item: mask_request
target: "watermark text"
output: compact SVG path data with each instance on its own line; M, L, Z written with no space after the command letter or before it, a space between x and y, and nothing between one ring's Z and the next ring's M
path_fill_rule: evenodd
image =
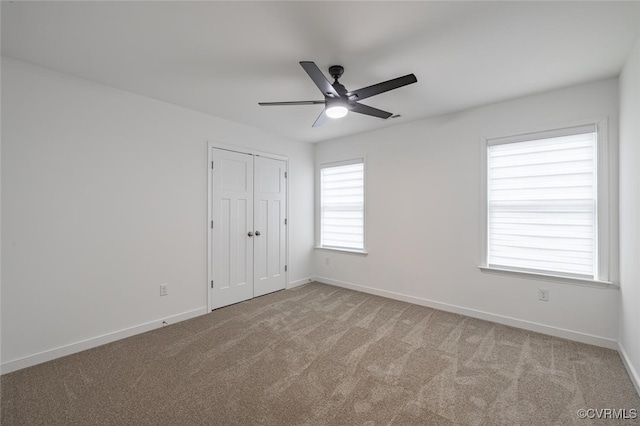
M577 416L582 419L636 419L638 416L637 409L613 408L582 408L577 411Z

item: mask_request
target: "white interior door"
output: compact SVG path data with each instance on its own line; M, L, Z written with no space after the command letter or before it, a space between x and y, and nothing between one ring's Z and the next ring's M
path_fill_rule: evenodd
M209 244L210 286L210 308L214 309L286 288L286 282L286 161L282 160L221 149L211 148L212 169L210 186L211 192L211 224Z
M211 252L212 282L210 294L210 305L213 309L239 302L253 297L253 237L249 236L253 233L254 194L253 185L253 156L219 149L213 149L212 198L212 207Z
M286 282L285 266L286 260L286 186L285 182L286 162L270 158L257 156L254 160L254 226L255 230L254 245L254 297L280 290L285 288Z

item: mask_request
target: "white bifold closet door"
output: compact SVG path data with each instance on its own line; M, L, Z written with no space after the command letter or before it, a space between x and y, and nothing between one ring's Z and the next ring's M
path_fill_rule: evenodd
M285 288L286 282L285 268L286 260L286 189L285 180L286 162L282 160L213 148L212 201L212 249L210 255L212 278L210 306L214 309L236 303Z
M280 290L285 288L286 232L285 228L286 200L285 177L286 165L285 161L255 156L254 161L254 219L255 236L253 240L254 248L254 297Z

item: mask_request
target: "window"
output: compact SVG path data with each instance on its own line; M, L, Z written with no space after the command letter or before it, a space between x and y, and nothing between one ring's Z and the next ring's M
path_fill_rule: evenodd
M599 145L598 125L592 124L538 133L486 140L486 195L487 203L486 260L488 268L547 274L591 280L598 280L607 274L606 266L599 270L601 253L600 247L606 247L606 236L599 228L599 211L606 212L598 204L599 173L598 160Z
M364 163L361 159L337 163L320 165L320 247L329 248L358 251L364 251Z

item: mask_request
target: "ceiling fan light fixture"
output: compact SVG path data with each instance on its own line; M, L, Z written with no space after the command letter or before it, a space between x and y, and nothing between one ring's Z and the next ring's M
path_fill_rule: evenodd
M348 110L345 106L339 105L335 105L330 107L326 108L325 113L327 117L332 118L341 118L347 115L348 111Z
M335 80L332 85L315 63L310 61L301 61L300 64L324 96L324 100L275 102L258 102L260 106L275 105L310 105L323 104L325 107L311 127L319 127L326 121L326 117L334 119L345 117L349 111L383 119L387 119L393 116L392 113L358 103L358 101L417 82L415 75L411 74L382 82L353 91L349 91L337 80L342 76L344 69L341 65L334 65L329 68L329 73Z

